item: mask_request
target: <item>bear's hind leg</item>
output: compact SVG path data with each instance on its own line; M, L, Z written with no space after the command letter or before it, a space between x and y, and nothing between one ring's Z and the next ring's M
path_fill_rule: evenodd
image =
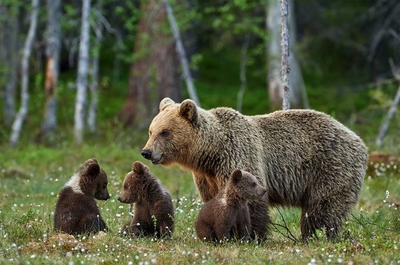
M301 231L302 239L305 243L306 242L314 236L317 237L316 232L316 222L315 217L311 216L310 213L310 209L307 207L303 207L302 210L300 223L301 227Z
M335 241L339 239L341 227L342 227L342 219L345 215L345 212L339 211L341 208L334 205L326 200L322 200L314 207L302 208L301 225L302 239L306 241L314 235L316 236L316 229L325 229L327 239L331 241Z

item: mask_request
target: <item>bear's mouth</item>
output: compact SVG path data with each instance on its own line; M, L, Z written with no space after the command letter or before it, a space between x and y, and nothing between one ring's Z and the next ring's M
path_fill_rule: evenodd
M155 158L150 161L155 165L160 163L162 159L162 154L159 158Z

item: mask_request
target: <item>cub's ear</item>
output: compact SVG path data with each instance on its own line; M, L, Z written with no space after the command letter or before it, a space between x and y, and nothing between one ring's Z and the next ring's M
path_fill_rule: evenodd
M87 162L86 160L84 165L86 166L86 167L91 164L98 164L98 161L94 158L90 158L92 159L88 159Z
M185 118L187 120L194 126L196 126L198 122L198 116L197 107L194 101L190 100L185 100L181 103L179 113L181 117Z
M167 97L162 100L161 101L159 105L159 110L160 112L166 108L164 107L168 107L166 106L176 103L173 100Z
M99 175L100 171L100 167L97 163L93 163L88 165L86 170L87 174L87 175L91 176L95 176Z
M233 184L237 184L241 179L242 178L242 174L241 170L238 169L236 170L231 174L231 179L232 177Z
M133 163L132 167L132 171L136 174L141 175L145 175L143 174L146 174L144 173L149 171L149 168L145 165L142 163L138 161L137 161Z

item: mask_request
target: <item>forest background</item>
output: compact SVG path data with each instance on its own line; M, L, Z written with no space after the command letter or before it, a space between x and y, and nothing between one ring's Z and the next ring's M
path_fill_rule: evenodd
M141 160L140 151L146 141L148 124L157 112L160 100L167 96L179 102L186 98L194 98L206 109L222 106L232 107L248 115L267 113L281 108L282 98L280 76L280 15L279 0L253 1L238 0L230 1L162 0L132 1L106 0L91 1L41 0L24 1L0 0L0 85L1 89L0 140L2 151L0 159L2 197L0 215L1 251L6 262L28 261L34 256L44 263L50 259L61 260L67 256L72 261L80 260L79 252L90 261L101 262L94 253L94 248L101 248L99 256L112 263L117 251L106 254L106 241L121 245L135 253L128 257L119 256L119 261L128 261L138 255L151 261L154 253L172 247L182 263L198 261L193 248L205 250L204 259L210 263L231 262L238 256L238 264L250 260L254 263L269 261L296 262L302 254L306 263L315 260L327 261L331 255L348 263L356 261L374 262L374 255L378 260L397 261L395 251L398 247L399 223L398 215L399 173L397 166L400 150L400 119L395 106L400 79L400 23L399 19L400 3L395 0L379 0L329 1L303 0L289 1L289 24L291 51L291 68L290 83L292 108L311 108L328 113L359 134L371 150L382 152L368 172L363 196L352 220L359 237L338 245L315 242L311 248L300 244L295 239L298 234L298 212L285 210L283 214L273 213L295 236L278 229L267 246L272 252L259 254L257 245L250 248L260 260L242 254L248 247L233 245L226 249L200 245L192 239L191 223L198 209L198 195L189 173L177 168L150 167L173 194L181 214L176 237L184 245L162 242L139 241L144 247L133 247L134 243L107 235L101 246L81 238L78 243L51 245L52 214L58 191L80 165L89 157L96 157L109 175L111 194L118 195L123 177L130 169L133 161ZM101 205L110 226L116 230L127 211L114 200ZM172 29L173 23L166 4L171 6L191 71L186 75ZM376 144L379 130L391 106L394 111L382 143ZM382 209L382 202L393 206L384 217L374 215L376 209ZM174 258L172 251L163 253L164 263ZM281 244L293 241L295 245L283 249ZM189 91L191 81L195 90ZM373 256L373 246L378 246ZM389 236L388 244L383 238Z

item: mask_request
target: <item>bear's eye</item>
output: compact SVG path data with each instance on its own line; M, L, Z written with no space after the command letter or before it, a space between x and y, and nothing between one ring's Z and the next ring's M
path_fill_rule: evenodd
M125 186L123 187L125 190L129 188L128 187L127 185L123 185Z
M252 187L256 187L257 184L254 182L252 183Z
M108 185L108 183L104 183L103 185L103 189L105 189Z
M161 131L160 135L163 137L167 137L169 135L169 131L165 129Z

